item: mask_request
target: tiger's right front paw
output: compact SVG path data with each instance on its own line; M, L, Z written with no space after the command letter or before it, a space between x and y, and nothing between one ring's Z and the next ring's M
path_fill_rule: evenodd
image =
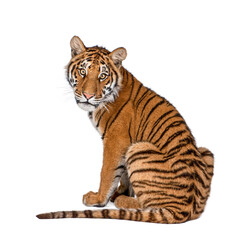
M91 191L89 192L83 196L83 204L87 206L89 206L102 207L106 205L105 203L99 194Z

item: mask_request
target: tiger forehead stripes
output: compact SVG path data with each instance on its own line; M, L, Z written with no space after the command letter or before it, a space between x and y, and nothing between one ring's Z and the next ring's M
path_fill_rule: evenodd
M111 52L103 48L98 47L86 48L78 36L71 39L72 58L67 68L67 78L73 89L76 101L79 107L89 112L89 118L101 135L104 147L103 156L103 164L101 174L101 180L98 192L89 192L83 196L83 203L87 206L105 206L109 200L113 201L118 210L109 209L99 210L71 211L63 211L37 215L39 218L108 218L161 223L180 223L198 218L204 210L210 191L211 182L213 174L214 161L213 154L206 148L196 146L195 140L185 121L173 105L150 89L146 87L121 65L127 54L125 48L119 48Z

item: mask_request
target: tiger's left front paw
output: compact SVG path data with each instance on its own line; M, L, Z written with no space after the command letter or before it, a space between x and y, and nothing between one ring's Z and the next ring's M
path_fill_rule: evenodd
M83 195L83 204L87 206L89 206L102 207L106 205L106 204L102 198L101 198L99 194L91 191L87 193L88 194Z

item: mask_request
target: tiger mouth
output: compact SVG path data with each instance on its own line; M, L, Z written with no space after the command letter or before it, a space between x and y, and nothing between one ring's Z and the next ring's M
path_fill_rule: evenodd
M92 106L96 108L98 108L96 107L100 104L93 104L87 101L83 102L79 101L81 100L76 99L77 104L82 104L86 106Z

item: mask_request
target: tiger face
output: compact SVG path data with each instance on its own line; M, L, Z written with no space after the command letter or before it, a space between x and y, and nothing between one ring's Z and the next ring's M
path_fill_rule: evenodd
M122 75L121 71L122 61L127 57L127 53L125 48L118 48L112 52L109 51L101 47L94 47L86 48L80 38L75 36L71 39L70 46L71 46L72 58L69 63L67 67L67 79L70 85L74 91L76 101L79 107L86 111L93 112L96 108L105 106L106 104L115 100L121 87L122 81Z

